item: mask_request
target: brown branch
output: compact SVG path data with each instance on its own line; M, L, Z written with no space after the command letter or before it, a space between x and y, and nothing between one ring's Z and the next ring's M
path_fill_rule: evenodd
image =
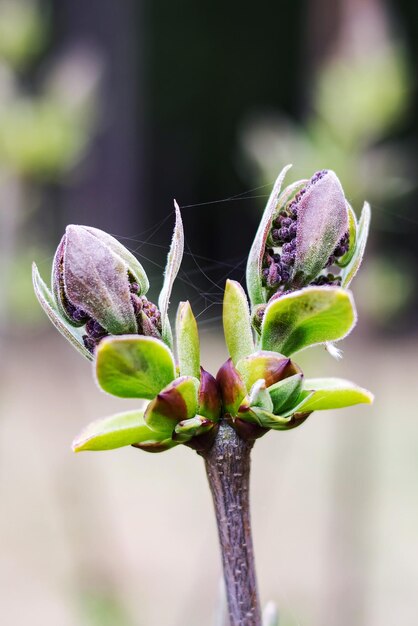
M230 626L261 626L261 615L255 569L251 529L249 501L250 454L253 443L240 438L236 431L224 420L220 425L215 441L210 450L201 453L205 460L208 479L213 498L220 542L230 622Z

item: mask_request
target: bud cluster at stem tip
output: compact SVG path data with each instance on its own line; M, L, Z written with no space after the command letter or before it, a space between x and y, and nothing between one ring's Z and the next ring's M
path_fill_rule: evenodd
M142 267L135 257L114 238L100 230L85 226L68 226L55 254L52 273L52 289L58 308L69 324L77 327L85 326L83 341L86 348L91 352L104 337L110 334L122 334L127 333L161 337L161 316L156 306L147 300L145 293L148 288L148 280Z
M333 172L328 170L321 170L313 175L309 181L301 181L290 186L282 193L272 220L264 251L262 273L262 282L269 296L283 293L308 284L317 285L341 285L341 279L337 274L338 270L337 263L347 252L349 248L348 211L347 205L341 185Z

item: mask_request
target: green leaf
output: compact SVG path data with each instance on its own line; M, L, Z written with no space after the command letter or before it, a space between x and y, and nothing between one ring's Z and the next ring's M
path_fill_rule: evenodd
M349 248L345 255L336 260L336 265L342 268L347 266L351 260L355 251L357 242L357 221L356 216L350 204L346 202L348 214L348 219L349 225L348 229L349 235Z
M248 403L250 407L258 407L270 412L274 411L273 410L273 403L269 393L266 387L265 379L260 379L255 382L252 387L250 391L248 399Z
M179 442L172 440L171 436L165 439L159 440L157 435L154 436L156 437L154 440L139 442L132 444L134 447L150 453L158 453L166 451L180 444Z
M329 341L333 341L344 338L352 329L356 322L356 312L353 298L350 292L338 287L308 287L283 296L271 302L266 309L261 331L261 344L263 349L276 351L286 355L290 355L309 346Z
M285 378L294 374L298 373L299 369L289 358L275 352L267 351L258 351L238 362L236 368L245 384L247 389L250 389L255 382L260 379L265 379L266 388Z
M196 378L184 376L176 379L161 391L149 404L145 412L144 416L146 424L153 430L170 435L173 431L178 422L191 418L196 416L198 405L198 394L199 382Z
M303 423L309 415L308 412L293 414L289 416L279 416L258 407L251 407L248 417L250 418L252 413L256 417L258 425L264 428L270 428L274 430L290 430ZM245 416L240 414L241 419L245 419Z
M255 349L252 332L249 307L247 298L243 288L239 283L228 279L226 283L223 304L223 325L225 338L228 350L234 364L240 359L253 353Z
M239 373L232 362L230 357L220 368L217 374L216 381L220 390L224 411L234 417L247 393L247 389Z
M168 308L173 285L181 264L184 250L184 234L182 221L180 211L178 204L174 201L176 220L172 239L170 249L168 254L163 286L159 296L158 303L161 314L162 328L162 337L169 347L172 347L172 336L170 324L168 316Z
M357 229L357 237L355 249L352 257L349 263L343 270L341 274L342 278L342 287L348 287L358 270L362 261L367 241L371 217L370 205L365 201Z
M82 338L83 331L70 325L60 314L51 292L50 291L41 277L35 263L33 263L32 270L32 277L35 294L41 306L52 323L58 330L71 344L80 353L89 360L93 360L93 356L85 347Z
M200 378L200 351L198 329L196 321L191 308L190 303L187 301L179 304L176 321L176 329L177 351L180 374Z
M302 387L303 375L299 373L278 382L268 388L268 392L270 395L273 405L273 413L278 414L295 405L299 397Z
M119 397L152 399L167 385L175 378L175 365L172 353L160 340L150 337L129 335L104 338L96 350L96 372L97 382L104 391Z
M318 378L316 379L307 379L304 384L304 390L308 392L313 392L300 403L296 408L298 412L321 410L336 409L363 403L368 404L372 403L374 398L373 394L349 381L343 379L333 378Z
M269 198L258 228L254 241L249 254L246 272L247 287L252 307L265 302L265 296L262 284L262 266L264 253L267 239L277 205L283 181L288 170L290 169L291 165L287 165L280 173L275 183Z
M214 425L211 421L201 416L196 416L180 422L175 427L173 437L176 442L180 443L184 443L196 436L202 435L212 429Z
M200 369L200 384L198 394L198 414L207 418L213 422L217 422L220 419L222 406L220 390L216 381L212 375L202 368Z
M106 418L95 421L89 425L77 436L72 445L73 451L77 452L89 450L96 451L108 450L130 445L141 442L146 443L153 443L162 441L163 437L159 435L148 427L144 420L143 411L130 411L119 413Z

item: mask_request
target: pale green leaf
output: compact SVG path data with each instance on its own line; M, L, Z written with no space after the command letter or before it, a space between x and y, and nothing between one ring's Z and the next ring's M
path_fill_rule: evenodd
M270 395L272 401L275 414L280 414L280 412L285 411L295 405L298 399L302 387L303 375L298 373L276 383L268 388L268 392Z
M341 274L342 278L342 287L348 287L358 270L362 261L367 241L370 226L371 214L370 205L365 201L357 229L357 237L355 249L352 257L349 263L343 270Z
M152 430L145 423L142 410L138 411L130 411L116 414L106 418L97 420L86 427L75 439L72 446L75 452L90 450L95 451L108 450L130 445L137 443L153 443L161 441L165 438Z
M258 425L264 428L269 428L277 430L287 430L291 421L291 416L287 417L276 415L271 412L258 407L251 407L250 413L256 418Z
M255 350L252 332L248 302L245 292L241 285L237 282L228 279L226 283L223 304L223 325L226 344L230 355L235 365L240 359L249 355Z
M152 399L175 378L175 365L173 355L164 343L157 339L152 337L129 335L121 335L103 339L96 350L96 372L97 382L104 391L119 397Z
M345 255L341 257L336 261L336 265L343 268L347 266L351 260L354 254L356 248L357 242L357 221L356 216L350 204L347 201L346 203L348 214L348 221L349 225L348 229L349 235L349 248Z
M164 433L168 435L172 433L176 425L181 421L187 420L196 416L198 405L198 396L199 380L193 377L183 376L175 380L165 387L148 405L144 415L146 424L155 431Z
M181 264L184 248L184 234L182 220L178 204L174 201L176 220L172 239L170 249L168 254L163 286L159 296L158 303L161 314L162 328L162 337L169 347L172 347L172 334L168 314L168 308L173 285Z
M85 348L82 337L83 333L82 329L71 326L60 314L52 294L41 277L35 263L33 263L32 272L33 283L35 294L40 304L51 322L57 329L71 344L80 353L89 360L93 360L93 355Z
M351 331L356 322L356 312L354 303L351 293L338 287L308 287L283 296L271 302L266 309L261 332L261 344L263 349L279 352L288 356L307 347L328 341L335 341L343 338Z
M201 416L196 416L178 423L175 427L173 438L178 443L184 443L196 436L204 434L213 428L213 423Z
M248 258L246 273L247 288L252 306L266 302L262 283L262 263L267 239L277 205L283 181L288 170L290 169L291 165L287 165L280 173L274 185L261 220L252 246Z
M258 407L263 409L269 412L273 412L273 403L268 390L267 391L265 380L263 379L258 379L253 385L250 391L248 399L248 403L250 407Z
M250 389L255 382L260 379L264 379L267 387L269 387L282 379L292 375L298 373L299 369L290 359L276 352L268 351L258 351L243 359L237 363L236 369L239 373L247 389Z
M299 412L334 409L342 408L358 404L371 404L373 401L373 394L349 381L343 379L333 378L319 378L315 379L307 379L304 383L304 390L307 392L313 392L300 403L295 409Z
M200 379L200 350L198 330L197 324L191 308L190 303L187 301L179 304L176 321L176 333L177 353L180 375L183 376L193 376Z

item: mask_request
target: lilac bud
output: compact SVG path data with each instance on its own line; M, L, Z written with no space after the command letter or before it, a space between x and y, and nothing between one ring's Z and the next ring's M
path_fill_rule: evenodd
M342 187L335 173L326 169L315 174L304 188L304 193L296 195L297 207L296 254L293 272L293 278L298 286L309 284L328 262L332 256L335 249L348 230L348 211L347 204Z
M340 267L341 285L347 285L358 265L351 261L357 248L360 251L355 259L360 256L361 249L356 242L358 225L354 213L346 199L340 183L335 173L330 170L317 171L309 180L300 180L289 185L282 191L280 189L289 166L282 170L276 181L264 212L249 255L246 273L248 290L252 306L265 303L275 294L297 290L311 284L317 284L316 279L322 275L324 269L332 268L334 272ZM326 284L336 284L337 276L331 283L327 280Z
M148 287L148 280L142 266L132 254L114 238L100 230L85 226L69 225L55 253L52 274L52 283L53 293L60 313L73 326L86 326L83 338L85 346L91 351L103 337L109 334L145 334L160 337L161 325L158 319L159 311L144 297Z
M335 279L324 281L320 275L323 269L333 266L347 253L350 243L348 229L348 221L349 207L338 179L332 171L322 170L312 176L311 180L302 180L288 186L279 196L275 211L272 216L269 235L266 239L263 267L261 273L262 284L265 289L265 296L267 300L275 293L299 288L309 284L335 284ZM319 276L319 283L314 280Z

